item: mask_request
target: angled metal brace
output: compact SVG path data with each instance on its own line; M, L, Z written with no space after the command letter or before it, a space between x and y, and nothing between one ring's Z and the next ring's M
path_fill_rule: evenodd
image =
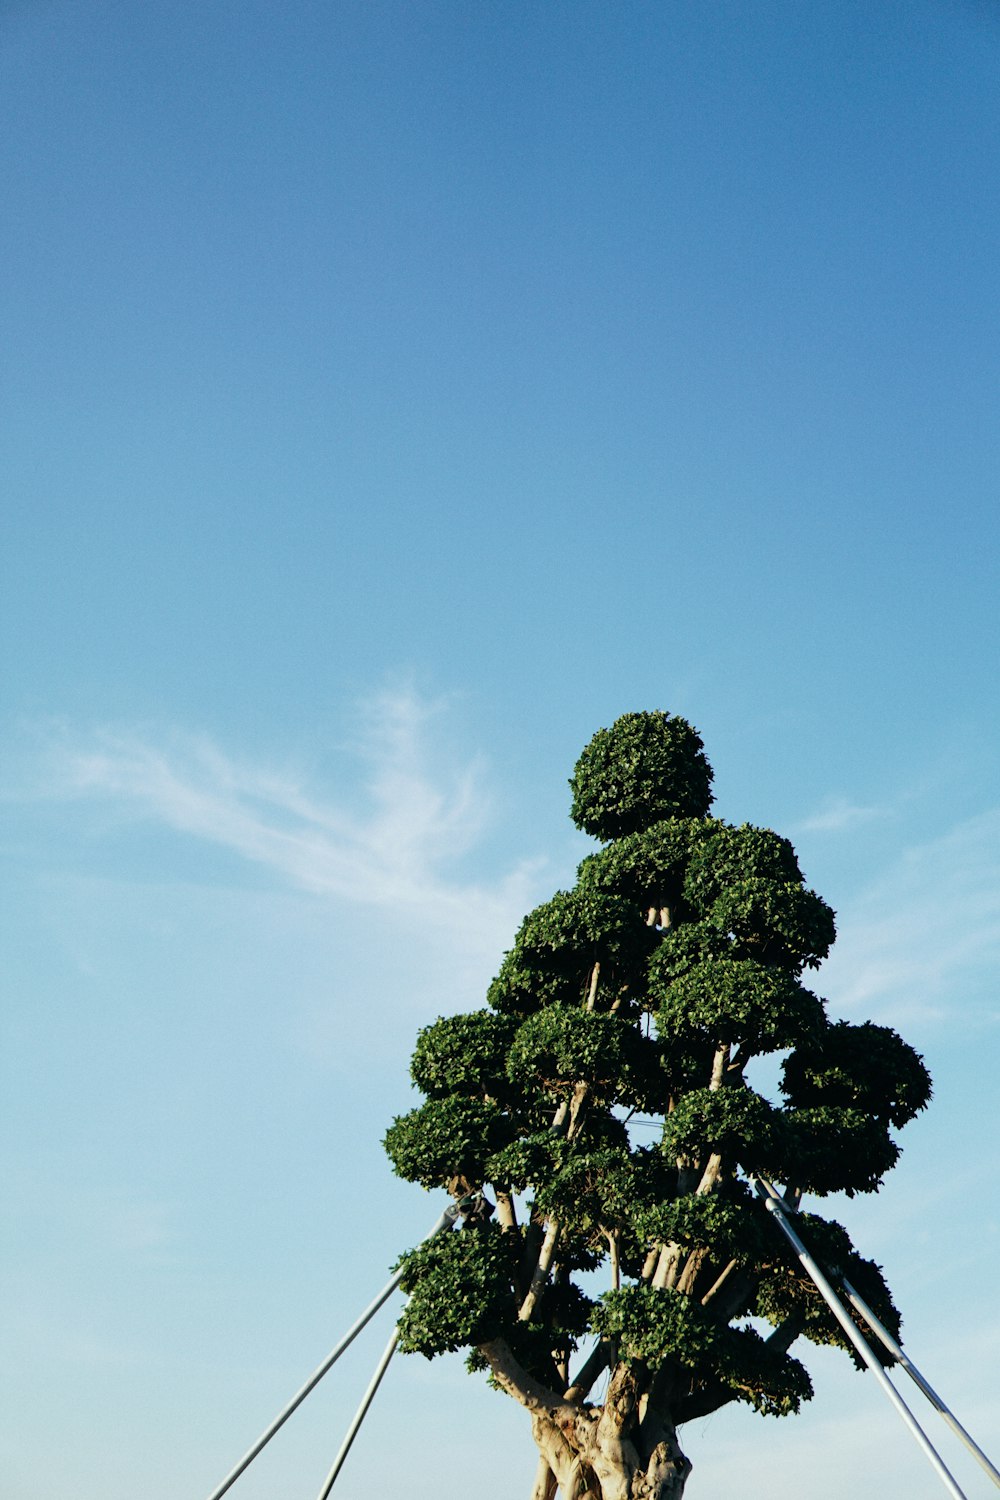
M327 1500L363 1421L394 1353L399 1339L398 1329L394 1329L393 1333L373 1374L361 1402L320 1492L317 1500Z
M324 1376L400 1284L404 1271L396 1273L315 1371L217 1488L211 1492L207 1500L219 1500L258 1455ZM468 1209L469 1199L464 1199L450 1205L425 1237L425 1242L444 1230L453 1227L460 1215Z
M847 1278L841 1274L838 1279L840 1287L846 1298L914 1383L988 1475L996 1486L1000 1489L1000 1473L989 1458L958 1420L944 1401L932 1387L898 1342ZM785 1213L798 1212L783 1200L779 1200Z
M884 1326L846 1277L840 1277L840 1285L848 1300L906 1372L935 1409L989 1476L995 1485L1000 1489L1000 1474L991 1461L930 1385L890 1332Z
M755 1176L754 1181L757 1191L794 1250L800 1262L830 1308L848 1338L881 1387L954 1500L966 1500L965 1496L894 1386L825 1275L789 1222L787 1207L770 1184Z

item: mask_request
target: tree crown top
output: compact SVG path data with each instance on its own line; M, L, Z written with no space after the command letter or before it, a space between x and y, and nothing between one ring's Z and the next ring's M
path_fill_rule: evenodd
M610 728L598 730L582 753L570 781L573 797L571 816L578 827L605 842L641 830L670 817L705 817L712 803L712 769L704 753L702 740L694 728L683 718L661 711L623 714Z

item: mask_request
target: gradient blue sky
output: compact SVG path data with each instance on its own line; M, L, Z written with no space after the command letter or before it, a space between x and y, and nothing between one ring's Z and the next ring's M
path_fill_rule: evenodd
M833 1205L897 1290L911 1352L987 1448L1000 1449L996 1063L1000 961L1000 632L997 628L1000 8L993 0L629 0L629 4L260 0L8 0L0 6L2 152L2 562L5 1271L2 1462L5 1500L200 1500L344 1330L442 1205L391 1175L378 1141L408 1097L407 1060L418 1025L476 1004L523 912L568 880L587 843L567 822L566 776L590 733L630 708L667 707L699 726L715 768L719 815L789 833L809 878L839 911L840 941L820 981L834 1013L894 1023L924 1052L938 1085L934 1106L904 1134L904 1161L878 1199ZM855 1500L938 1489L871 1381L809 1350L818 1399L796 1422L729 1412L687 1428L692 1498L758 1489L776 1500ZM337 1490L359 1500L384 1452L405 1452L408 1497L527 1495L535 1459L522 1414L449 1361L397 1360ZM315 1494L385 1338L386 1321L341 1364L233 1493L254 1500ZM971 1497L989 1483L960 1456L955 1465Z

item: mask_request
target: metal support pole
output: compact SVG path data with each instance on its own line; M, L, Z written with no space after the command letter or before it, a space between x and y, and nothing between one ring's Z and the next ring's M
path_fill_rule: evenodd
M824 1274L788 1221L785 1207L771 1186L755 1177L755 1185L767 1208L794 1249L800 1262L832 1311L852 1344L881 1387L954 1500L966 1500L965 1496L898 1393Z
M1000 1488L1000 1473L987 1456L930 1385L893 1336L847 1279L841 1276L841 1285L847 1298L945 1421L983 1468L996 1486Z
M364 1394L362 1401L349 1428L319 1495L318 1500L327 1500L355 1438L385 1373L397 1345L399 1336L398 1329L395 1329Z
M387 1284L321 1364L234 1468L211 1494L207 1500L219 1500L262 1450L319 1382L354 1339L397 1288L404 1273L400 1270ZM462 1211L466 1200L453 1204L443 1213L425 1238L429 1240L445 1229L453 1226Z

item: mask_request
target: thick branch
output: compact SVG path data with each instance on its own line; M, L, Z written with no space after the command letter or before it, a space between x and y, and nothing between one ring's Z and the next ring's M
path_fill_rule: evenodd
M714 1312L721 1322L728 1322L744 1310L755 1285L754 1279L745 1271L736 1270L731 1272L728 1266L711 1291Z
M495 1188L497 1221L502 1229L510 1231L518 1231L518 1226L515 1208L512 1195L508 1191Z
M683 1253L682 1247L674 1241L660 1249L656 1267L651 1284L655 1289L671 1288L675 1285Z
M567 1404L558 1393L530 1376L517 1359L504 1339L497 1339L477 1346L479 1351L487 1361L496 1382L521 1405L530 1412L543 1414L558 1422L574 1422L578 1414L577 1409Z
M579 1133L584 1121L584 1111L591 1092L590 1085L582 1082L575 1085L569 1108L569 1122L566 1134L567 1140L573 1140Z
M557 1485L557 1479L545 1455L540 1455L538 1467L531 1495L531 1500L555 1500Z
M783 1320L768 1337L765 1341L766 1347L786 1354L793 1342L803 1331L806 1321L805 1315L800 1311L796 1311Z
M710 1090L718 1090L723 1086L730 1058L730 1049L728 1044L721 1044L717 1049L713 1060L712 1073L709 1085Z
M590 979L589 990L586 1002L585 1009L589 1012L594 1012L600 975L600 962L598 961L594 964Z
M676 1282L677 1291L688 1295L692 1294L699 1274L708 1259L708 1251L702 1246L691 1251L683 1270Z
M731 1259L727 1264L707 1292L701 1299L702 1305L708 1305L718 1294L727 1281L737 1269L738 1263L735 1259Z
M609 1340L601 1340L590 1354L578 1373L572 1385L565 1391L563 1399L567 1403L584 1401L596 1381L615 1356L615 1348Z
M522 1234L523 1248L519 1263L519 1279L522 1285L529 1285L536 1268L538 1258L544 1239L544 1233L541 1220L533 1218L525 1227Z
M640 1280L647 1283L655 1272L663 1246L659 1243L655 1243L647 1253L640 1274Z
M618 1290L620 1286L619 1233L615 1230L607 1231L609 1250L612 1290Z
M722 1174L723 1164L723 1159L720 1153L714 1151L709 1157L696 1190L697 1195L705 1195L712 1191Z
M558 1221L553 1218L549 1223L528 1291L518 1313L519 1320L528 1322L543 1290L554 1255L560 1228Z
M680 1401L675 1410L675 1419L678 1424L711 1414L736 1398L737 1392L720 1381L713 1380ZM804 1316L796 1312L783 1321L765 1341L765 1348L784 1354L802 1331L805 1321Z

